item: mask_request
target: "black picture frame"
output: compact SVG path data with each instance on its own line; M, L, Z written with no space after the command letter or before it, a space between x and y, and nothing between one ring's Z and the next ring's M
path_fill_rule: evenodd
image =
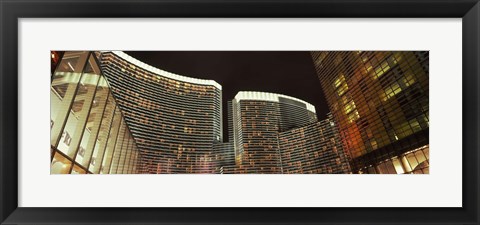
M480 44L480 4L478 0L299 0L247 0L243 1L233 0L120 0L116 1L68 0L0 0L1 36L0 66L1 70L0 83L1 87L0 96L0 218L1 224L171 224L341 224L479 224L479 165L480 161L478 151L479 108ZM18 168L17 144L18 138L18 22L18 18L67 18L88 17L92 18L151 17L212 17L217 18L236 17L346 17L391 18L395 17L408 18L462 18L463 72L462 78L463 92L462 124L463 128L463 207L459 208L32 208L18 207Z

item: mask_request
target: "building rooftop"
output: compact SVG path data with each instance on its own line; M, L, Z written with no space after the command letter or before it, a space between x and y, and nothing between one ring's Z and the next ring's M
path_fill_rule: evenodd
M257 100L275 102L280 102L280 98L284 98L299 102L305 104L307 109L308 110L314 113L316 113L315 107L311 104L305 101L289 96L281 94L265 92L245 91L241 91L236 94L234 100L238 101L243 100Z
M166 71L162 70L147 64L136 59L127 54L122 51L104 51L107 52L111 52L116 55L125 60L143 69L158 75L162 76L176 80L195 84L204 85L210 85L214 86L219 89L222 90L222 86L220 84L213 80L200 79L196 78L189 77L176 74Z

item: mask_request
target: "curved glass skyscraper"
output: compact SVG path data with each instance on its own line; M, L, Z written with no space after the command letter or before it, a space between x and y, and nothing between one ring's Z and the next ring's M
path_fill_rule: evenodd
M130 129L142 156L140 164L142 165L140 173L215 173L218 169L215 158L214 145L222 141L221 96L221 86L213 80L202 80L178 75L155 68L137 60L122 52L101 52L101 67L111 87L112 92L125 116L126 123Z

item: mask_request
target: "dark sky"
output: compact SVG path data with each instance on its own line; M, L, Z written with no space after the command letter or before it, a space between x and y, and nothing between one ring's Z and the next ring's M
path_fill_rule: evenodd
M314 105L316 109L317 115L319 120L325 119L328 112L329 111L318 79L313 64L310 54L306 51L148 51L138 52L128 51L126 53L137 59L160 69L177 74L195 78L206 79L211 79L222 85L222 89L224 114L224 127L226 127L226 120L227 114L226 107L226 102L232 99L240 91L259 91L283 94L301 99Z

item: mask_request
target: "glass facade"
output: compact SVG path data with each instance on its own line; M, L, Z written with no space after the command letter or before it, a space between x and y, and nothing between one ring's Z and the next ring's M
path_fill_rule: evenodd
M331 119L318 122L314 106L299 99L279 94L259 92L239 92L229 106L229 118L232 122L233 128L229 130L235 155L235 164L232 163L224 167L224 173L271 173L275 174L288 173L350 173L345 154L341 147L338 134Z
M228 141L223 139L222 108L222 86L212 80L204 80L178 75L152 67L120 51L91 52L87 51L52 51L50 56L52 69L51 80L51 174L143 174L214 173L229 174L242 173L271 174L333 174L352 173L385 174L429 174L429 157L428 52L332 52L311 52L315 68L331 112L325 120L318 121L314 105L302 100L281 94L246 91L238 92L234 99L228 102Z
M178 75L155 68L137 60L122 52L101 52L101 67L112 89L112 93L125 116L125 126L129 127L141 153L140 161L142 166L140 173L162 174L167 173L220 173L220 167L216 159L220 157L218 152L226 148L220 144L223 140L222 133L221 104L222 98L220 85L214 81L197 79ZM122 157L114 155L114 160L121 162Z
M124 124L123 116L112 95L106 80L101 71L96 56L91 52L77 52L64 52L53 73L50 92L51 92L51 174L86 174L117 173L137 173L137 163L139 155L133 138L128 128ZM56 54L52 53L52 57Z
M344 148L349 155L352 169L355 173L428 173L429 159L428 155L429 123L429 51L391 51L387 52L377 51L359 51L341 52L330 51L328 52L315 52L311 53L320 82L334 119L338 125ZM391 168L403 168L393 170Z
M302 127L279 133L279 146L281 154L282 171L286 174L344 174L351 173L347 156L343 149L336 125L330 113L327 119Z

